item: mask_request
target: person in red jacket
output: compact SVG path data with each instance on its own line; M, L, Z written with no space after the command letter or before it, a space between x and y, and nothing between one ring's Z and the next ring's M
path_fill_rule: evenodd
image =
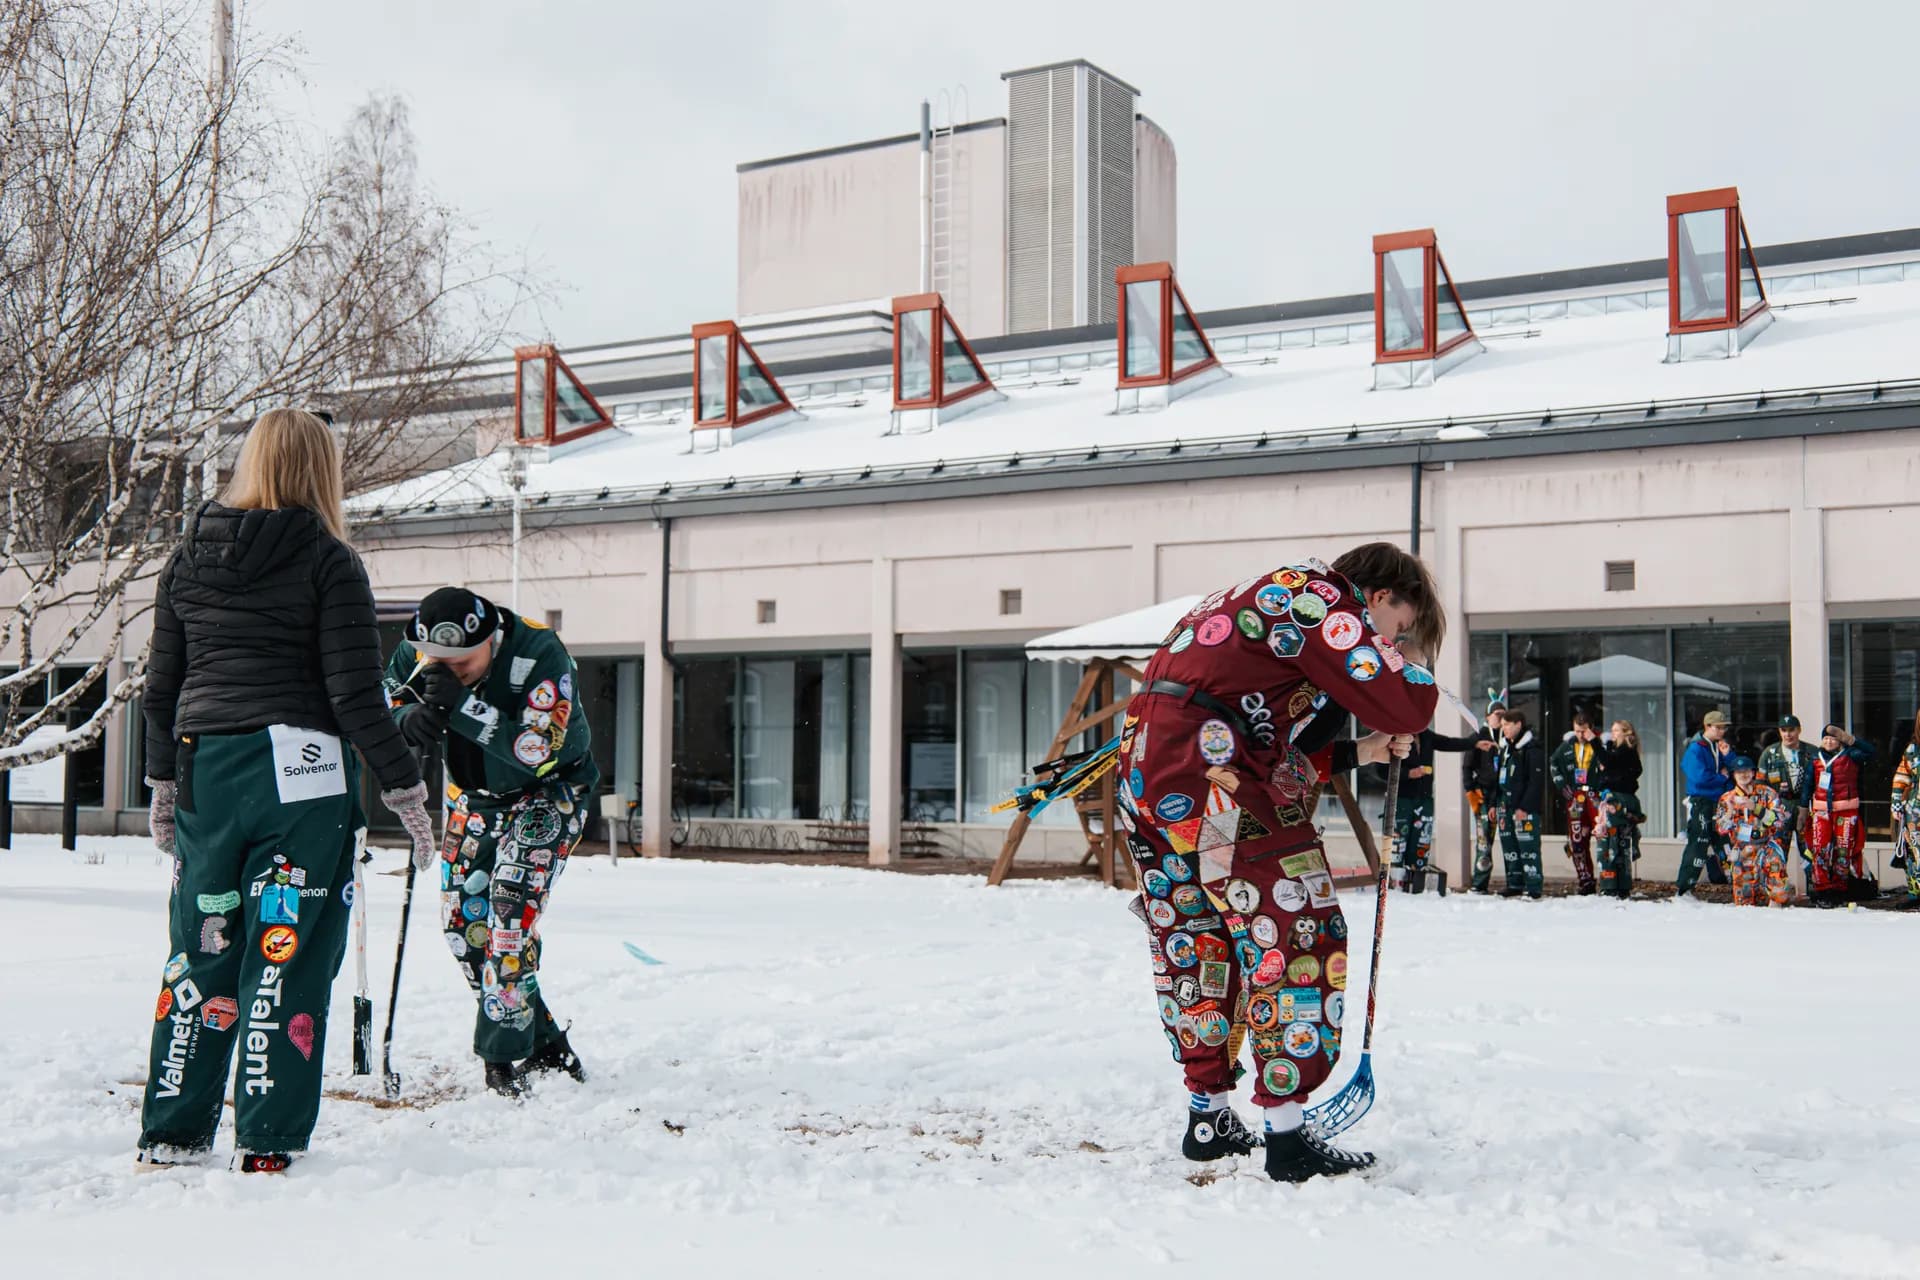
M1809 897L1816 905L1831 906L1847 900L1865 875L1863 863L1864 829L1860 813L1859 766L1874 755L1875 747L1836 724L1826 725L1815 761L1814 783L1811 801L1811 881Z
M1185 1154L1200 1161L1249 1152L1256 1143L1227 1103L1235 1076L1228 1046L1233 1024L1246 1021L1256 1061L1254 1100L1265 1112L1267 1173L1277 1180L1296 1181L1368 1167L1372 1156L1334 1150L1303 1127L1303 1102L1329 1076L1339 1052L1348 977L1346 927L1307 800L1318 779L1309 760L1318 713L1337 703L1375 732L1356 756L1384 759L1388 735L1415 735L1431 723L1439 692L1426 665L1445 628L1436 589L1423 563L1390 544L1374 542L1350 551L1331 567L1309 560L1207 595L1180 623L1145 668L1143 685L1129 704L1120 742L1121 814L1138 867L1162 1022L1184 1071L1191 1103Z

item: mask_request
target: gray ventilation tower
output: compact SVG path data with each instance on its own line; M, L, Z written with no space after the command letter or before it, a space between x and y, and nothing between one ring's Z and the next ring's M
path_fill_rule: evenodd
M1008 332L1025 332L1115 321L1115 270L1135 261L1135 119L1138 90L1083 59L1004 73L1008 88Z

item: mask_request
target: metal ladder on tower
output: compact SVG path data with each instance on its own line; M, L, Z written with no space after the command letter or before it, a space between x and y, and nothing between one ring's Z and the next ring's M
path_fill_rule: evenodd
M930 246L932 288L941 294L948 308L965 317L967 286L966 238L969 209L969 165L966 155L954 143L955 127L968 109L965 88L940 91L931 134L931 223Z

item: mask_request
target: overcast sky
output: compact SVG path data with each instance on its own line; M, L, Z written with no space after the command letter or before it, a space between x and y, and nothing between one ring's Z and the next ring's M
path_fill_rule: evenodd
M244 23L303 45L295 109L332 129L369 90L399 90L410 99L424 176L503 250L530 252L562 293L526 327L563 347L676 331L733 312L736 163L915 130L919 99L964 85L975 118L1005 115L1004 70L1083 56L1141 89L1140 108L1171 134L1179 160L1179 274L1200 310L1370 289L1370 234L1432 224L1458 279L1665 255L1663 198L1671 192L1737 184L1757 244L1920 225L1920 167L1911 162L1920 7L1891 1L1805 3L1604 0L1600 3L1195 3L1191 0L939 0L921 4L467 0L235 0Z

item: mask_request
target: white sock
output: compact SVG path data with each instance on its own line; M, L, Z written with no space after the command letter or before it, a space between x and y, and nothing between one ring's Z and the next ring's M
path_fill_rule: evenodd
M1208 1093L1190 1090L1190 1110L1202 1113L1224 1109L1230 1105L1231 1096L1229 1092Z
M1275 1106L1263 1108L1265 1131L1269 1133L1287 1133L1298 1129L1304 1124L1304 1109L1299 1102L1288 1102Z

